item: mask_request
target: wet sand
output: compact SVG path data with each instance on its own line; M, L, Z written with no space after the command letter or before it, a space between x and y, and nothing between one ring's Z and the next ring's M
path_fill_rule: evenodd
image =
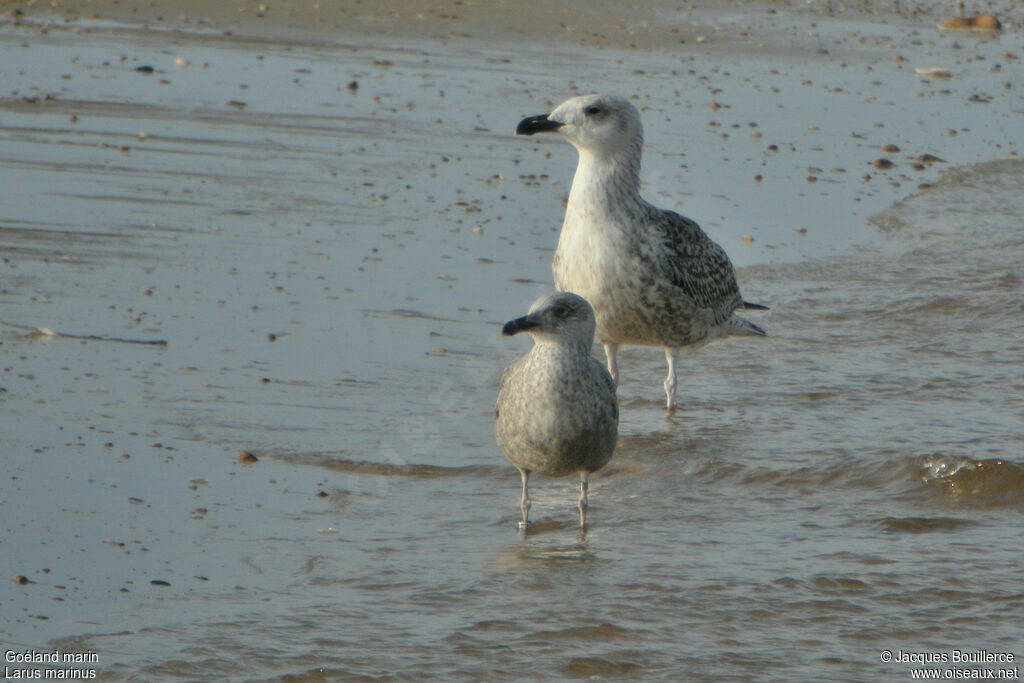
M9 2L8 14L20 11L24 17L50 22L80 24L83 20L110 21L162 29L201 30L283 39L296 37L329 39L341 37L408 38L423 40L460 40L549 42L636 49L666 49L688 42L726 41L749 42L721 27L721 20L731 12L759 6L748 2L704 3L702 8L665 3L648 3L624 11L620 1L604 0L588 3L585 12L569 0L553 0L528 7L506 0L489 2L452 0L379 3L327 0L302 0L215 2L196 0L119 1L83 0L42 4L34 2ZM897 3L873 3L848 8L840 4L834 10L840 15L897 15ZM930 3L903 3L902 9L908 17L930 17L935 10ZM754 36L760 42L780 44L767 32ZM760 10L773 11L773 4L762 4Z
M727 46L731 50L802 52L808 45L791 34L774 31L771 24L749 23L750 17L802 13L811 19L870 21L880 26L898 20L931 29L949 16L954 7L927 2L894 2L824 3L819 6L800 3L739 0L684 4L655 2L625 8L616 0L599 0L588 3L584 12L572 0L551 0L527 8L509 0L402 0L385 4L347 0L297 0L214 2L199 0L59 0L50 3L7 1L3 7L8 18L53 26L80 26L91 21L106 21L161 30L212 31L226 37L233 33L277 39L295 38L331 40L359 37L439 41L454 40L571 44L642 51L671 49L694 44ZM998 0L973 9L1001 17L1008 30L1020 25L1019 9L1011 0Z
M1020 353L1020 51L1014 4L996 4L1008 27L1001 35L937 32L938 12L879 5L832 14L803 14L788 6L739 3L680 13L672 5L619 16L614 2L574 22L561 2L527 15L504 3L412 5L384 14L328 3L134 4L5 4L0 51L12 68L0 106L2 306L0 397L6 475L0 489L4 552L0 564L5 648L98 653L97 672L110 678L437 677L844 678L908 675L906 664L880 664L882 650L1012 649L1020 645L1019 535L1022 494ZM638 348L623 353L619 452L592 482L592 530L578 543L567 480L537 480L533 512L538 532L522 543L515 533L519 477L503 460L490 432L497 371L526 346L500 338L500 325L550 286L550 261L575 156L565 143L512 138L514 123L576 92L600 88L635 97L646 127L645 193L697 219L733 256L747 298L771 304L764 343L725 341L685 360L680 415L667 421L660 404L661 353ZM951 79L921 78L916 67L947 67Z

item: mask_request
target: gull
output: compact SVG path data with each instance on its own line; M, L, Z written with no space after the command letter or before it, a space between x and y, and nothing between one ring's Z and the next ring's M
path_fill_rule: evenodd
M674 212L655 207L642 198L639 191L643 133L639 112L627 99L615 96L591 94L568 99L549 113L525 118L516 127L516 135L557 132L577 149L579 158L552 267L556 289L575 291L594 306L597 336L606 353L608 372L618 385L617 350L621 344L663 346L669 368L664 384L669 414L675 409L676 365L681 348L695 348L726 335L766 335L763 329L734 313L737 309L767 309L760 305L743 302L732 265L724 249L709 238L695 222Z
M528 514L530 507L528 480L533 471L557 477L579 472L581 484L578 505L581 531L586 529L588 475L603 467L611 458L617 441L618 409L614 383L602 364L591 355L595 326L593 308L581 297L568 291L545 295L534 302L526 316L511 320L503 326L502 334L509 336L525 331L533 337L534 345L528 353L512 361L503 371L495 410L495 438L504 455L521 473L522 486L520 531L529 528Z

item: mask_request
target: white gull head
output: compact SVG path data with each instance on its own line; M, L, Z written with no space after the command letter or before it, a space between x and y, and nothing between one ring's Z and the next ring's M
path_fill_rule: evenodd
M582 153L587 152L599 158L615 157L624 154L639 153L643 140L643 131L639 112L626 98L612 95L589 94L570 98L549 113L524 119L517 127L516 135L530 135L543 132L558 132Z

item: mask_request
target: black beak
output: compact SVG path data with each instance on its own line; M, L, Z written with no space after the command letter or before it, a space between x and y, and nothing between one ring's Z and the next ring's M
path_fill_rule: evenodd
M564 124L560 122L550 120L547 113L535 116L528 117L519 122L515 131L515 135L532 135L537 133L554 132L561 128Z
M506 336L512 336L520 332L526 331L538 327L539 323L527 316L508 321L503 327L502 334Z

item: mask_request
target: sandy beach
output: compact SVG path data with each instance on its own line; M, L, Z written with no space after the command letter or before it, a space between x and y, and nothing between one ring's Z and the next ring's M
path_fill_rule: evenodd
M1019 532L1024 501L1022 343L1021 5L1007 0L984 6L1004 23L1001 31L939 31L954 3L838 2L594 3L432 2L149 2L0 2L0 334L0 434L6 473L0 484L0 640L20 675L73 668L107 680L483 679L858 680L908 678L915 663L892 653L1020 652ZM661 351L634 347L621 352L619 444L610 464L591 478L591 529L579 540L570 480L531 478L533 535L517 536L519 476L500 454L492 433L497 374L529 341L501 337L501 326L552 287L550 266L576 155L561 139L514 137L515 122L591 89L629 96L644 118L644 196L694 218L731 255L744 296L772 308L755 316L768 338L717 342L682 361L677 415L665 417ZM73 657L60 667L40 656L57 651Z
M279 38L301 36L413 37L430 40L456 40L553 42L634 50L668 49L691 43L729 44L730 50L745 44L761 49L801 50L800 43L769 30L759 30L756 24L733 30L728 26L730 17L752 10L758 13L801 12L818 19L869 19L882 23L898 17L929 28L954 14L955 6L924 2L827 2L814 4L739 0L704 3L653 2L624 7L620 1L604 0L588 3L584 12L571 0L553 0L528 6L508 0L466 0L418 1L403 0L386 4L348 0L297 0L214 2L195 0L62 0L47 3L7 0L2 5L8 17L58 25L104 20L135 26L177 30L203 30ZM1008 0L1003 0L968 9L998 16L1011 28L1020 22L1019 7Z
M287 0L280 2L105 2L101 0L49 4L8 2L8 13L57 23L104 20L169 29L202 29L278 38L300 36L368 36L389 38L406 37L434 40L466 39L477 40L562 41L631 47L641 35L645 47L672 46L687 38L687 30L658 23L660 14L676 9L668 4L650 6L645 12L622 14L619 3L609 1L590 3L586 12L578 12L575 4L561 0L524 9L520 2L409 2L387 3ZM691 14L688 29L696 29L696 20Z

